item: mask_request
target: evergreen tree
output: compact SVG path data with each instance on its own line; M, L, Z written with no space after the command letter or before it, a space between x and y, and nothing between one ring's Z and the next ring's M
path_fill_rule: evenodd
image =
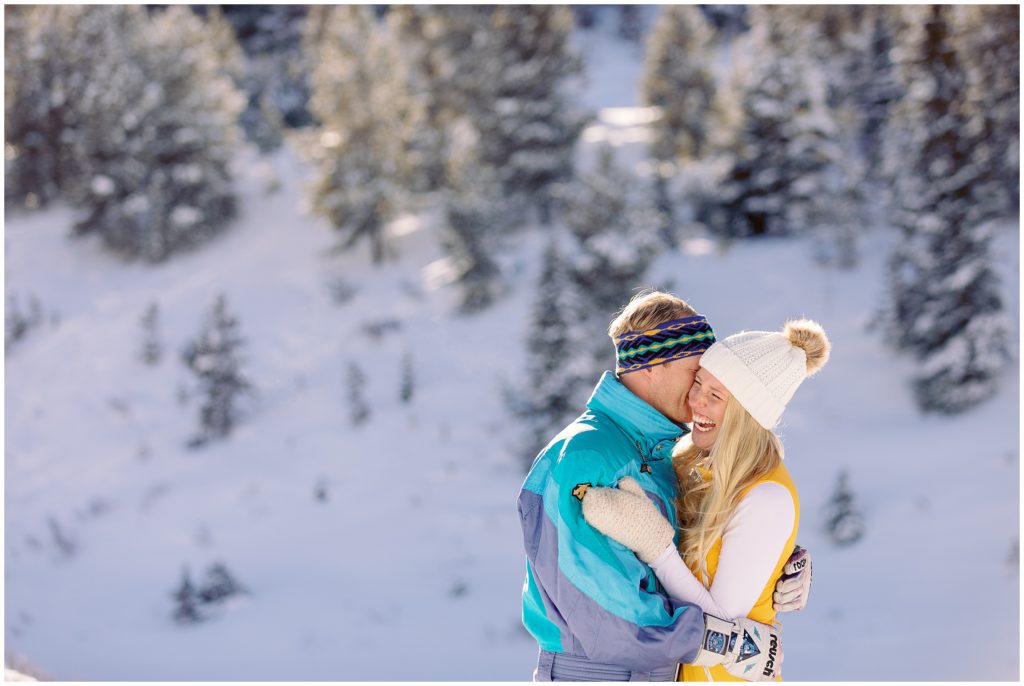
M13 346L23 338L31 328L32 323L29 317L23 312L18 304L18 300L16 294L11 294L7 296L7 304L5 310L5 352L9 353Z
M577 178L567 190L565 222L572 237L574 250L567 258L567 279L578 295L582 318L604 320L622 304L623 295L642 285L641 280L657 251L657 215L652 209L643 207L635 201L630 177L615 165L612 148L606 145L599 149L599 157L595 171ZM606 344L599 347L606 352Z
M207 570L206 577L201 587L195 595L202 604L218 603L237 595L248 594L223 563L216 563Z
M77 549L77 545L64 531L54 517L50 516L48 519L48 524L51 536L55 547L60 554L66 558L73 556Z
M526 454L533 456L562 426L569 422L578 410L578 402L584 376L580 372L580 354L574 347L572 302L569 293L566 269L554 239L545 249L537 292L528 333L527 377L529 381L523 398L513 398L513 412L523 420L528 432Z
M310 63L303 47L303 28L307 22L308 5L224 5L221 9L234 28L236 36L246 56L244 84L249 97L248 106L241 118L247 133L262 148L272 142L280 132L275 130L278 125L296 128L308 126L315 122L309 109L310 85L307 81Z
M520 195L537 208L542 224L551 221L554 186L572 177L574 147L585 122L585 117L571 109L565 90L568 79L578 74L581 68L580 59L570 52L569 37L572 27L572 13L566 6L533 5L495 6L470 78L474 84L474 96L469 105L470 118L478 135L479 162L497 173L506 197Z
M499 267L492 256L502 231L507 225L507 204L501 196L501 187L490 167L466 169L459 173L452 189L445 194L446 221L442 232L442 246L452 261L456 274L455 282L461 290L459 308L461 312L468 314L480 311L491 305L498 296Z
M1019 162L1020 88L1019 84L1020 42L1020 9L1018 5L971 5L957 7L954 12L954 26L958 29L954 40L967 72L967 95L976 106L981 124L980 129L974 137L972 163L978 167L981 176L974 189L975 202L984 217L1017 217L1019 210Z
M223 73L229 77L237 87L244 87L246 57L236 37L233 26L220 7L195 6L196 13L205 20L207 40Z
M722 184L721 211L715 229L729 236L782 235L807 231L817 225L830 223L836 204L845 202L855 185L851 170L842 168L843 150L838 141L838 126L820 87L820 73L804 51L789 47L786 16L774 14L766 8L756 7L751 10L754 63L749 65L742 81L742 123L735 140L730 168Z
M407 352L402 356L401 369L400 401L404 404L410 403L413 398L415 391L415 379L411 353Z
M651 145L653 157L663 161L674 161L678 158L699 158L704 154L711 126L714 91L714 80L709 68L708 47L710 29L697 6L673 5L664 10L654 27L648 40L644 72L641 88L645 104L660 107L661 117L655 125L655 138Z
M847 104L861 85L858 75L867 52L865 14L868 8L862 5L821 4L805 6L785 5L759 7L756 11L778 28L773 33L775 47L791 54L801 53L818 67L825 77L823 84L825 102L834 109Z
M282 144L283 119L278 109L273 105L263 83L253 77L253 60L248 59L236 36L235 27L221 7L193 6L194 11L205 19L210 45L216 53L223 70L239 90L244 92L247 104L239 116L238 122L245 134L246 138L254 143L263 152L274 150Z
M867 180L878 181L884 179L883 168L884 157L882 148L884 140L883 132L889 119L889 109L903 94L896 77L890 55L895 39L891 16L891 8L877 5L866 8L869 15L870 37L861 86L857 91L860 95L858 105L862 113L861 140L864 153Z
M328 502L329 496L328 483L326 479L322 478L317 481L314 490L314 497L317 502Z
M848 485L848 473L844 470L839 473L836 489L829 502L826 520L827 529L832 539L841 546L851 545L861 539L864 533L864 520L854 503L854 496Z
M7 304L5 310L5 352L9 353L15 344L22 340L29 331L40 326L43 321L43 315L42 308L36 295L30 294L27 299L27 311L22 310L17 293L12 293L7 296Z
M200 407L200 432L190 443L190 447L199 447L211 440L228 436L241 417L239 402L243 394L252 392L252 385L242 372L241 348L244 343L238 332L238 320L228 312L225 295L221 294L216 300L196 340L188 345L183 353L183 362L198 376L204 404Z
M347 249L364 239L370 242L372 262L379 264L392 253L385 239L386 225L401 205L402 158L405 142L398 133L410 126L410 120L422 117L423 113L416 101L402 96L401 89L395 89L394 71L402 67L393 39L367 6L316 6L312 11L306 49L317 58L312 77L313 95L310 106L322 125L318 144L311 147L309 153L318 169L313 198L314 209L328 219L343 235L342 249Z
M172 596L176 604L173 615L173 619L180 624L193 624L201 622L203 618L200 609L196 591L190 579L187 567L183 571L182 582Z
M653 178L651 195L655 213L654 217L657 225L657 233L661 239L664 246L671 249L678 246L678 237L675 206L670 193L667 175L659 171Z
M452 152L454 128L466 115L469 104L479 91L473 71L478 62L480 37L487 27L492 9L488 6L444 5L399 5L390 10L387 20L398 45L405 71L404 87L409 97L418 101L422 116L413 119L405 134L409 143L405 166L413 189L431 191L447 186L446 173Z
M126 255L159 262L177 250L200 243L222 230L235 213L235 198L228 166L239 138L236 123L243 100L223 71L217 53L208 43L204 23L184 6L171 7L148 18L142 8L126 6L88 6L75 27L97 36L94 48L102 57L82 99L82 130L75 149L84 182L77 188L76 199L88 215L75 226L79 232L98 232L108 246Z
M619 37L631 43L640 44L643 34L643 24L639 5L618 5L619 15L618 33Z
M364 388L366 381L365 375L356 362L349 362L346 377L346 383L348 391L348 399L350 414L350 419L353 426L359 426L365 423L370 417L370 409L364 397Z
M748 30L746 5L698 5L702 12L710 23L715 28L718 42L728 42L738 35Z
M906 145L895 151L902 161L896 194L902 201L896 220L903 237L891 256L888 301L882 319L887 339L901 349L910 351L920 360L913 386L922 409L952 413L961 412L992 395L1008 354L1009 328L990 260L990 227L983 222L985 215L975 204L977 184L986 182L985 171L974 164L973 135L978 117L967 97L967 75L951 38L948 7L909 8L911 31L902 56L901 71L908 84L902 115Z
M162 357L163 349L159 334L159 311L158 304L154 302L150 304L143 316L141 321L143 329L143 344L141 357L144 363L151 366L156 365Z
M592 5L571 5L574 14L576 25L580 28L589 30L594 27L597 21L597 16L598 8Z
M65 191L80 175L71 151L82 118L78 109L95 54L84 49L93 35L84 33L74 35L72 28L82 9L53 6L8 6L5 10L5 200L32 208L47 205Z

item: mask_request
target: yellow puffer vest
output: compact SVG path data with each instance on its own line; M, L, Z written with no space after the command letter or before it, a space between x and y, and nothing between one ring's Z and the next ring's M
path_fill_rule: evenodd
M776 614L773 608L773 598L774 588L793 549L797 535L800 516L800 507L797 489L785 465L781 463L776 469L744 490L744 495L756 485L766 482L775 482L787 488L793 497L795 512L795 518L790 536L770 577L756 603L748 614L749 618L765 624L773 624ZM745 681L731 675L721 666L709 667L696 667L689 665L681 665L678 681ZM717 569L722 542L720 537L706 555L706 566L712 582ZM698 571L690 569L696 575Z

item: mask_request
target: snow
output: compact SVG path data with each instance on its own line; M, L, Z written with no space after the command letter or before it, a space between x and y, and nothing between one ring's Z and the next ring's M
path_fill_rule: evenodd
M93 177L90 185L93 193L98 196L104 196L111 195L115 189L115 185L112 179L104 175L97 175Z
M203 213L198 209L194 207L181 205L174 208L170 214L170 220L173 225L180 227L188 227L199 223L203 217Z
M365 245L339 255L327 222L301 212L310 171L287 149L262 159L248 152L239 162L240 218L207 246L155 266L125 262L103 250L96 236L68 239L75 216L66 208L6 216L6 294L36 295L46 316L5 358L5 635L7 652L62 680L528 680L537 647L520 624L520 596L525 566L515 502L530 457L517 451L522 434L504 405L503 390L523 380L528 319L548 230L533 226L510 242L502 256L511 289L494 307L472 317L455 315L457 297L439 241L436 217L404 217L388 232L400 258L374 269ZM1019 364L1011 363L994 398L959 417L920 414L909 389L912 362L891 352L870 325L885 283L886 257L899 234L887 226L864 234L861 264L846 273L814 263L810 239L722 242L697 234L654 262L647 285L666 284L709 316L718 333L778 328L787 317L808 316L821 321L835 346L829 366L799 389L780 425L787 462L801 493L800 542L814 554L814 584L808 609L783 617L786 680L1016 680L1019 676L1019 461ZM259 393L250 414L228 439L193 452L184 445L198 427L198 400L179 352L196 336L218 293L224 293L245 342L242 368ZM197 627L173 623L171 595L187 566L194 579L215 561L224 563L252 594ZM640 72L630 46L609 40L606 48L589 47L592 103L619 109L636 104L626 89ZM580 145L580 160L594 159L598 142L616 144L616 160L640 164L648 110L602 112ZM994 225L994 256L1016 349L1019 344L1019 226ZM845 549L832 543L824 529L826 506L843 469L867 526L863 540ZM158 302L165 355L154 368L140 363L143 312ZM352 361L364 371L370 418L358 428L350 425L345 374ZM401 357L411 354L416 393L407 405L399 400ZM51 530L51 517L76 551L62 554ZM341 281L355 288L352 297L336 304L330 291ZM281 188L267 192L268 166Z

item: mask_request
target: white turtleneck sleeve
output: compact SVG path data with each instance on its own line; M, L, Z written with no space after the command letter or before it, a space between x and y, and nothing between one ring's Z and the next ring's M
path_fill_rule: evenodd
M696 604L709 614L728 620L748 615L767 585L793 529L795 522L795 506L790 492L779 483L765 482L753 487L738 504L724 531L717 569L710 589L706 589L686 566L674 545L670 545L651 566L667 592L676 599Z

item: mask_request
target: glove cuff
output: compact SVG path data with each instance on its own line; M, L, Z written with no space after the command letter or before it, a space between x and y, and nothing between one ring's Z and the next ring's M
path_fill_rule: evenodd
M704 612L704 631L700 648L694 660L689 663L694 666L712 666L721 664L728 654L731 645L735 643L736 637L736 625L732 622L726 621L708 614Z

